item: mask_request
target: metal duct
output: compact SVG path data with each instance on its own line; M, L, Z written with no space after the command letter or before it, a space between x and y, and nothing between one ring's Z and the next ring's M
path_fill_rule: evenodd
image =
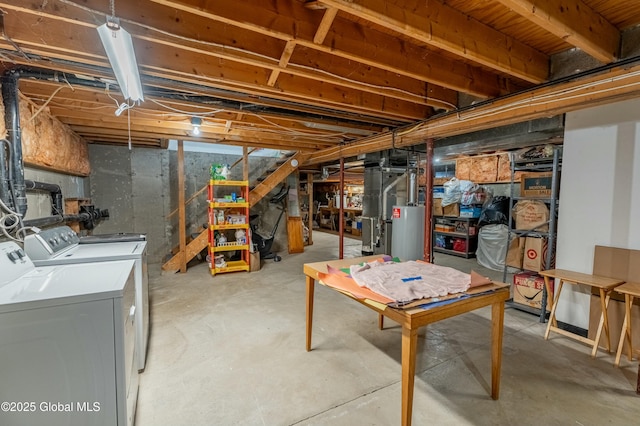
M18 80L19 75L11 70L1 78L3 103L5 111L5 124L7 131L7 138L11 144L12 154L12 164L7 164L11 169L13 193L15 198L15 211L19 213L24 217L27 210L26 187L25 189L20 121L19 108Z
M418 191L417 170L410 170L408 174L408 199L407 206L416 206L418 203L417 199L418 195Z
M390 219L387 214L387 206L388 192L396 186L402 180L407 177L406 173L399 176L386 186L383 191L382 204L382 219L385 220Z

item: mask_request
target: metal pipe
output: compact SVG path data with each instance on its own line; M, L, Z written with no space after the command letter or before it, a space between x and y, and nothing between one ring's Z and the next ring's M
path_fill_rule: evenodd
M425 176L426 180L425 195L425 209L424 240L424 250L423 257L426 262L432 263L433 259L432 260L433 235L432 231L433 227L433 170L434 144L433 138L428 138L426 145L426 159Z
M12 150L11 163L7 166L11 168L12 175L15 206L15 211L19 213L24 217L27 210L27 205L26 192L24 180L24 172L22 152L21 130L20 125L18 82L19 74L13 71L10 71L1 78L2 89L2 95L5 112L5 124L7 131L7 139L10 141Z
M61 189L59 185L55 184L46 183L29 180L25 180L25 186L26 190L41 191L47 192L51 195L52 211L52 215L57 215L63 213L63 197Z
M417 201L418 184L417 181L417 170L412 170L408 172L408 197L407 206L414 206L418 204Z
M344 190L344 159L342 156L340 159L340 185L338 198L339 200L339 259L343 259L344 255L344 205L345 197L343 196Z
M26 220L23 222L24 226L43 227L52 225L63 222L64 220L63 215L55 215L57 216L52 216L34 219Z
M9 169L10 166L9 161L11 157L10 153L11 143L5 139L2 139L0 147L0 200L11 209L14 210L13 199L10 192L9 181L10 174Z

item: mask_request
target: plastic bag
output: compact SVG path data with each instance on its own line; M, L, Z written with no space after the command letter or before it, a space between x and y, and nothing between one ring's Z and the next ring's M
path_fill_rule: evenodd
M501 224L508 225L509 211L510 198L505 196L496 196L489 199L483 206L479 220L478 225L480 227L491 224Z
M485 188L474 183L470 187L463 191L461 199L461 204L463 205L484 204L487 198L487 193L485 192Z
M477 262L482 266L497 271L503 271L504 268L508 245L507 241L508 235L508 229L506 225L498 224L485 225L480 231L478 238L478 247L476 253ZM506 270L511 273L517 272L513 267Z
M460 202L462 194L460 187L460 181L454 177L448 181L443 184L444 190L444 196L441 203L442 207L443 207Z

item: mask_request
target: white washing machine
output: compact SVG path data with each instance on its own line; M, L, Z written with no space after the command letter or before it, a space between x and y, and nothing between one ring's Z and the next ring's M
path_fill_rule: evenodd
M135 362L135 297L133 260L40 267L35 266L20 247L12 242L0 242L0 355L0 424L5 425L130 425L134 423L138 389L138 375Z
M91 239L91 244L80 244L80 238L68 225L53 228L42 230L37 234L28 235L25 239L24 248L26 253L36 266L65 265L92 262L101 262L130 259L135 260L135 293L137 310L135 320L137 339L136 355L138 372L145 369L147 346L149 333L149 304L147 258L146 241L120 241L113 239L109 242L101 243L95 238ZM132 234L126 234L129 238ZM138 239L145 237L140 235Z

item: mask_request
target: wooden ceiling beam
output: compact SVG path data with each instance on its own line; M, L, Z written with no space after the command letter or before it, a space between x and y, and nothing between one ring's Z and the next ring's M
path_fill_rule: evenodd
M294 40L289 40L286 44L280 59L278 66L281 68L286 68L292 55L295 48L296 44ZM275 86L276 81L281 71L278 69L273 69L269 78L267 82L267 86Z
M209 138L202 136L198 138L189 137L188 140L196 142L238 146L253 146L261 148L280 150L290 150L310 152L319 151L312 146L302 146L298 145L293 142L287 142L273 141L261 138L259 139L248 138L230 135L223 138L214 137ZM95 133L97 128L77 125L75 125L70 128L82 137L88 141L94 141L97 143L108 140L114 143L119 143L124 144L128 142L129 132L125 129L109 129L105 132L101 132ZM151 136L146 132L131 131L131 139L133 144L148 144L153 143L160 144L160 135ZM170 137L174 139L177 137Z
M325 117L329 120L340 119L350 119L362 126L397 126L399 121L406 123L407 119L388 118L368 115L358 112L353 115L347 111L321 106L314 106L301 103L289 103L284 98L285 104L279 99L268 96L246 95L238 91L234 91L227 87L220 87L216 85L197 82L187 77L179 76L173 80L155 80L152 87L180 92L193 97L197 96L210 97L237 102L241 105L236 111L245 111L241 108L251 109L255 108L259 110L261 115L269 116L269 112L263 112L262 107L292 111L288 114L284 113L284 117L290 116L295 118L295 114L308 114ZM29 62L17 54L8 59L13 62L11 68L23 66L35 67L59 73L62 79L65 73L82 76L86 76L92 73L96 76L104 79L113 80L113 76L106 74L100 75L93 69L89 70L80 63L57 62L46 59L32 58ZM0 38L0 48L7 47ZM198 108L203 106L194 103L194 107ZM188 85L183 87L180 83L185 83ZM215 104L209 104L208 109Z
M201 137L205 139L214 139L234 137L255 140L264 140L270 143L285 143L315 149L322 149L336 144L338 141L328 141L322 138L312 139L303 138L298 136L285 136L272 132L265 132L233 129L227 134L224 126L215 126L204 123L201 127ZM131 134L155 133L179 139L190 138L198 139L191 134L192 128L191 124L187 122L164 122L160 120L131 117ZM60 117L60 120L71 127L92 127L101 128L107 131L112 130L127 131L127 122L126 118L102 116L93 119L89 116L84 114L73 115L67 114Z
M429 138L442 138L551 116L577 110L639 97L640 93L640 65L617 67L597 74L512 95L469 109L412 125L404 128L363 139L353 143L329 148L315 153L308 159L308 164L317 164L337 161L341 157L347 157L394 148L412 146L422 143Z
M509 85L486 70L446 58L431 50L404 42L392 36L360 26L343 19L335 19L323 44L314 43L314 38L323 15L323 11L309 9L301 2L293 1L287 4L287 14L282 13L273 3L260 0L244 0L240 2L208 2L205 7L197 0L149 0L171 8L175 13L185 12L227 25L240 28L285 41L295 39L297 44L347 59L365 64L407 77L414 78L457 91L462 91L481 97L490 97L506 93L504 85ZM243 20L238 20L237 16L242 16Z
M313 38L313 42L316 44L322 44L324 41L331 27L338 12L338 8L327 8L323 14L322 20L319 25L317 30Z
M618 55L618 51L620 43L620 32L610 23L580 0L516 0L497 0L502 4L527 19L567 42L584 51L591 56L604 63L609 63L614 61Z
M335 133L339 130L348 135L361 135L382 131L381 127L377 126L353 123L346 123L331 119L323 119L312 117L283 116L268 112L258 114L250 112L239 113L234 110L217 111L209 120L216 119L222 122L231 121L236 124L274 130L285 128L302 132L308 133L310 138L314 134ZM87 111L106 111L111 114L115 109L115 102L102 90L81 86L69 87L63 82L57 82L40 80L22 79L19 85L21 92L38 104L44 102L56 92L49 104L52 108L59 103L61 108L67 107L71 109ZM160 99L155 103L153 97L147 96L147 101L134 110L148 114L153 114L164 120L173 120L189 115L189 113L200 115L211 111L212 106L182 100ZM174 110L186 111L179 114ZM111 95L119 98L119 93ZM323 127L329 130L322 131Z
M236 52L226 54L224 49L206 49L200 45L163 36L147 37L134 34L137 55L142 72L160 77L209 84L215 83L219 87L230 87L250 94L270 96L291 101L297 97L301 102L308 103L312 98L317 106L325 106L363 114L371 114L383 116L387 113L392 117L424 117L430 115L430 110L414 105L414 101L406 101L401 92L388 91L381 96L381 90L354 81L348 82L310 70L292 70L289 77L275 89L267 85L269 70L277 68L277 64L271 64L262 59L256 59L248 55L241 55ZM55 25L51 18L28 14L23 14L11 21L10 32L14 40L28 53L53 55L72 61L69 52L84 52L83 56L92 56L95 62L102 61L102 66L108 66L95 29L79 26L71 30ZM343 86L339 92L324 90L327 82ZM56 47L42 41L50 38L57 40ZM385 99L393 96L400 99Z
M511 37L497 31L436 0L412 2L410 6L382 0L319 0L327 6L337 8L346 13L371 22L425 44L434 46L466 59L530 82L538 84L547 80L548 76L549 60L547 56ZM458 30L464 27L464 31Z

